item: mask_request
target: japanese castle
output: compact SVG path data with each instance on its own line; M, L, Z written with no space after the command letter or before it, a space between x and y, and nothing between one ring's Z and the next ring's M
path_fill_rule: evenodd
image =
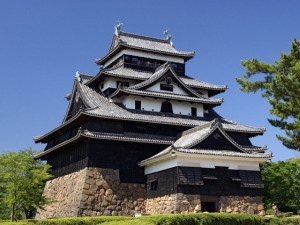
M123 32L119 23L116 27L108 53L95 62L101 67L95 77L77 72L74 81L72 93L65 96L69 102L62 124L45 134L34 138L36 143L46 143L45 151L34 155L36 159L46 160L52 167L53 178L46 183L44 194L53 201L38 212L37 218L47 218L73 216L119 215L129 215L171 213L189 213L205 211L214 212L259 213L262 209L262 182L259 164L271 160L271 153L265 153L266 147L253 146L250 139L264 133L265 129L252 127L228 120L217 114L214 107L221 106L223 99L214 97L226 91L227 86L211 84L185 75L185 63L193 58L196 53L175 50L168 31L164 39L156 38Z

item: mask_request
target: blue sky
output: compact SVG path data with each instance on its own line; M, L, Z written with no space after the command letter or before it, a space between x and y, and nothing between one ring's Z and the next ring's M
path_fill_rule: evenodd
M240 91L234 77L241 77L245 71L239 61L252 58L271 63L278 59L281 52L289 52L290 44L294 38L300 39L300 2L296 0L263 0L227 0L193 0L177 1L157 0L145 1L129 0L125 1L67 0L0 0L0 71L1 75L0 90L0 151L15 151L30 147L37 150L42 150L44 145L34 143L31 137L44 134L61 124L68 103L63 96L71 91L76 71L95 76L99 68L94 62L96 58L100 58L107 53L118 19L123 22L122 31L155 37L164 38L163 30L169 29L176 49L196 52L194 59L188 61L186 66L188 75L201 80L215 84L227 84L229 88L226 92L216 97L223 97L226 101L215 110L225 118L256 127L266 127L267 131L263 136L256 137L251 140L254 145L266 145L275 154L274 161L300 156L300 153L287 149L276 139L275 135L282 132L267 123L270 107L266 100L261 98L259 93L247 94Z

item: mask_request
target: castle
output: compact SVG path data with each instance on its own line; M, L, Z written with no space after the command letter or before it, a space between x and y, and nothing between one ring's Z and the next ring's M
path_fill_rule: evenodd
M185 63L194 57L194 52L179 51L174 48L170 35L166 32L166 40L123 32L120 23L115 29L109 52L103 57L95 61L101 67L95 77L76 72L72 93L65 96L69 102L62 124L45 134L35 138L35 142L47 144L44 151L34 156L38 159L45 160L52 166L53 179L47 181L44 194L54 201L38 212L37 218L107 215L132 215L142 213L154 214L165 213L183 213L203 211L216 212L235 212L258 213L262 208L261 192L263 185L258 164L270 160L271 154L264 153L267 147L253 146L249 138L264 134L265 129L252 127L227 120L216 113L214 108L221 105L224 99L212 98L226 91L227 85L216 85L197 80L185 74Z

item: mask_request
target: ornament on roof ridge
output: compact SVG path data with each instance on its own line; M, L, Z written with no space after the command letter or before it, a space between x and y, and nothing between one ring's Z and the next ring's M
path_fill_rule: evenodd
M173 42L171 41L171 37L173 37L169 34L169 30L166 30L163 32L166 36L166 41L167 39L172 47L173 47Z
M115 29L115 34L118 38L119 36L119 34L121 30L121 28L123 25L124 24L120 21L118 21L118 24L114 27Z
M80 82L81 82L80 74L79 71L77 71L75 77L79 83Z

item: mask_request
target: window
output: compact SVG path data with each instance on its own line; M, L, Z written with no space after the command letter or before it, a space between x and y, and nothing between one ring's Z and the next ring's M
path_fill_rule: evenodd
M173 91L172 78L169 76L167 76L164 80L165 83L161 83L160 85L160 89L162 90L169 91Z
M173 85L167 84L160 84L160 90L170 91L173 92Z
M135 109L140 110L141 110L141 101L135 101Z
M261 176L259 171L252 171L240 170L239 172L239 176L241 180L241 187L250 188L263 188L264 186L264 184L262 182Z
M179 184L188 185L202 185L204 184L203 181L201 168L195 167L178 167L178 178Z
M193 116L197 116L197 108L193 107L191 107L191 115Z
M139 64L139 59L135 57L131 57L133 58L131 59L133 64Z
M170 102L166 101L164 102L162 102L161 111L162 112L169 113L173 113L172 106L172 104Z
M152 181L150 181L150 185L148 186L150 186L150 190L153 191L157 190L158 184L158 180L156 179Z

